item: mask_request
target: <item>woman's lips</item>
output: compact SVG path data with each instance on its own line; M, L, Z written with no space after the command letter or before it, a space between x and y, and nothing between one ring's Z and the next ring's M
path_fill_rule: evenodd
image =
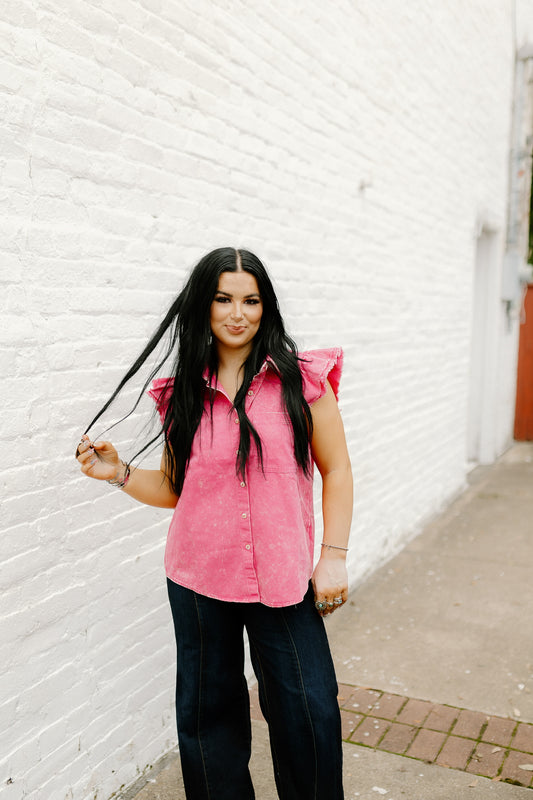
M228 331L233 334L237 334L241 333L245 330L245 326L226 326Z

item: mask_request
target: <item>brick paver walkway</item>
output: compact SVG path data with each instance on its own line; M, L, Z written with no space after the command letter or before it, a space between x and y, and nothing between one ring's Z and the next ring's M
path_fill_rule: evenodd
M498 780L533 788L533 724L526 723L451 706L438 704L372 689L342 684L339 687L339 703L341 711L343 738L346 742L377 749ZM256 687L250 693L252 718L261 718Z

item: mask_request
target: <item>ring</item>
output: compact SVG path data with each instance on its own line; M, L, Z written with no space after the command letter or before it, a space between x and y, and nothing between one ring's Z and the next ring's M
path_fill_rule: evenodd
M334 607L334 603L332 602L327 602L327 606L328 608L332 608Z
M333 603L336 605L342 605L343 603L343 598L341 597L336 597L333 599Z
M316 603L315 601L315 606L318 611L321 611L325 609L326 607L326 603L321 601L317 601Z

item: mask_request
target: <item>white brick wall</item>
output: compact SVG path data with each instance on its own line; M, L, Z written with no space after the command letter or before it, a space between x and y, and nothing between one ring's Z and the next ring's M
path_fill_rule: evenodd
M341 402L358 486L350 563L353 584L393 553L464 484L472 271L478 214L488 211L504 237L513 56L512 25L508 0L399 4L390 0L290 3L229 0L66 0L0 0L0 111L2 350L1 468L2 496L0 660L2 664L0 779L5 800L103 800L174 744L172 636L161 561L169 513L145 507L79 476L72 455L81 431L131 362L199 255L214 246L233 243L255 249L271 268L291 331L304 348L342 344L347 355ZM118 440L131 455L129 426ZM515 324L503 343L513 351ZM523 3L522 16L530 20L530 5ZM502 447L511 432L501 431Z

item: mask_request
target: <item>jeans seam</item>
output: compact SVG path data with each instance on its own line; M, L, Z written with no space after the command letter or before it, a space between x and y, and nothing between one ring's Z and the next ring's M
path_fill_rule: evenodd
M262 683L265 700L268 710L269 719L266 720L270 731L270 724L269 720L271 717L269 698L268 699L267 683L261 657L258 648L253 645L250 638L250 647L254 647L256 658L259 665L262 681ZM276 748L273 741L271 741L271 751L273 758L274 766L278 773L280 772L279 761Z
M318 768L318 759L316 745L316 741L313 722L310 712L302 673L301 664L297 648L290 630L284 611L282 613L282 618L292 645L296 659L300 680L300 684L302 691L306 711L312 735L313 745L315 759L314 774L314 800L317 800L317 790L318 776L317 772Z
M197 734L203 769L208 800L210 800L211 796L202 743L200 728L201 705L202 695L203 661L203 633L200 614L196 592L194 594L194 599L197 615L199 631L200 647L200 672L199 677L198 700L197 730Z

